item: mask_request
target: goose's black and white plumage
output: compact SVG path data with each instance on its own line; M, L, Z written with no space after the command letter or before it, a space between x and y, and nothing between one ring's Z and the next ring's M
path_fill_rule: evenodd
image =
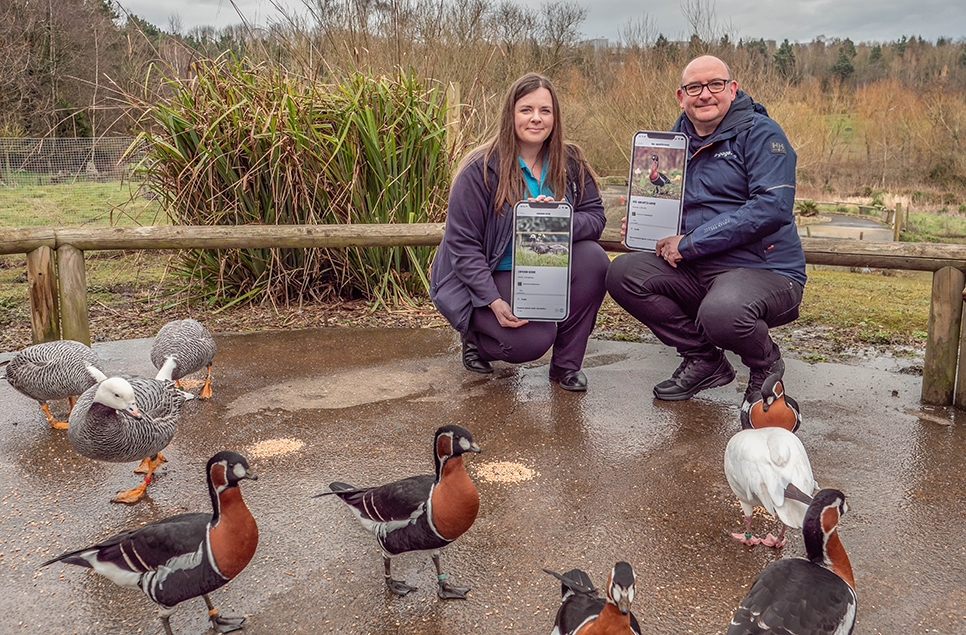
M856 612L855 584L851 564L837 533L837 524L848 508L843 492L835 489L823 489L816 494L809 505L802 529L807 554L805 558L782 559L771 563L761 572L740 604L728 629L727 635L847 635L853 632Z
M562 574L543 569L560 580L562 597L551 635L641 635L641 628L630 610L635 594L635 575L632 566L625 562L618 562L611 571L606 588L606 599L600 597L587 574L578 568Z
M129 462L140 460L141 464L136 471L146 473L143 482L135 488L118 492L112 502L133 504L142 499L154 472L165 460L161 452L173 438L184 402L194 396L177 388L170 379L171 363L164 366L157 378L125 377L110 377L87 389L78 400L69 418L68 438L75 451L91 459L110 462Z
M204 384L198 396L202 399L210 398L212 394L211 383L211 368L216 350L216 346L213 336L201 323L190 318L168 322L160 329L152 345L150 356L155 367L161 369L167 360L174 358L175 366L172 372L172 378L180 388L180 379L203 369L208 369Z
M71 340L59 340L29 346L22 350L6 364L6 379L11 386L21 393L37 401L51 426L57 429L67 429L67 421L57 420L50 411L48 401L68 398L72 411L77 396L105 377L101 363L96 353L83 343Z
M479 509L479 495L465 468L463 453L480 451L469 430L457 425L445 425L436 430L434 438L435 475L415 476L375 487L359 488L340 482L330 483L330 491L317 496L334 494L344 501L361 524L374 535L383 551L386 584L391 592L403 596L416 588L391 577L391 557L411 551L431 551L437 574L439 597L445 599L458 598L465 599L468 588L454 586L448 583L439 563L439 550L449 544L469 529L475 520Z
M174 516L123 532L91 546L67 552L40 565L44 567L59 561L90 568L119 585L139 588L161 608L159 614L167 635L172 635L169 618L179 603L200 596L205 600L213 627L223 633L239 629L245 618L221 617L207 595L224 585L240 573L251 560L257 547L258 533L256 522L243 500L238 485L241 480L258 478L244 457L233 452L223 450L208 460L206 472L213 513L190 513Z
M789 485L810 496L818 487L804 446L795 434L781 427L764 427L766 428L740 430L728 442L724 458L724 471L730 487L738 499L744 514L745 533L732 533L734 538L750 546L761 544L777 549L786 544L785 533L787 527L801 528L808 504L785 494ZM768 513L779 518L783 524L778 536L769 533L762 539L752 533L753 512L756 505L764 507Z

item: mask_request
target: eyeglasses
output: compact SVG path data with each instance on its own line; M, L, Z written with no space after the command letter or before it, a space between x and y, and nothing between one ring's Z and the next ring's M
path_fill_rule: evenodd
M714 94L722 92L731 80L717 78L705 83L695 82L684 85L680 87L688 96L695 97L699 96L706 86L710 94Z

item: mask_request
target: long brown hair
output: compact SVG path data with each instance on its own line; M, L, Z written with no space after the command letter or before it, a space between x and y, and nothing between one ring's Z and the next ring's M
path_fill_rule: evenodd
M496 155L498 162L496 192L493 211L500 213L504 205L512 205L527 196L522 172L518 162L520 151L515 129L515 105L521 98L541 88L547 89L551 95L554 120L550 134L544 142L542 151L546 165L546 183L554 194L554 198L559 200L566 195L567 169L568 160L573 160L578 170L576 178L578 188L582 188L586 172L597 178L578 146L564 141L563 119L556 91L548 78L537 73L528 73L515 81L506 93L501 111L498 130L494 136L467 156L460 165L460 170L483 154L484 174L491 156ZM491 184L486 180L488 189Z

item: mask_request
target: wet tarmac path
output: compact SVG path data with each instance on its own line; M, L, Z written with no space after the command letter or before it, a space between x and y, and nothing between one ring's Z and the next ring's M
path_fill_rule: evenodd
M820 238L848 238L862 240L869 242L894 242L894 228L875 218L833 213L821 215L828 220L817 222L810 222L806 225L800 225L798 229L799 235Z
M721 633L755 576L770 560L802 554L801 535L793 530L783 551L741 546L729 536L743 527L741 512L723 475L723 448L738 426L738 408L748 373L739 363L737 381L682 403L654 401L650 386L667 377L679 362L670 350L656 345L591 340L585 365L591 388L585 395L568 393L548 384L546 360L521 367L499 366L492 377L467 373L458 362L458 338L449 330L327 329L218 336L212 400L190 402L145 501L131 507L108 502L116 491L139 483L132 464L103 464L73 453L64 432L50 429L35 403L0 383L0 633L162 633L153 605L137 590L122 588L80 567L58 564L39 570L39 564L63 551L91 544L118 531L186 511L210 510L203 472L206 460L222 448L246 454L260 479L241 483L262 535L255 558L237 578L211 596L223 615L248 615L242 633L253 635L296 633L390 634L549 633L559 602L560 584L541 570L581 567L601 586L616 560L630 561L638 576L633 611L647 634ZM966 449L966 418L958 412L920 407L921 378L867 366L787 361L787 391L800 402L805 420L800 433L820 485L841 488L851 507L839 530L854 567L859 604L855 634L966 633L966 490L962 487ZM473 587L468 600L440 601L435 594L435 574L428 553L405 554L394 559L394 575L420 588L402 599L385 592L381 554L374 540L335 497L311 498L334 480L369 486L420 473L432 473L432 432L445 423L458 423L472 431L484 452L466 461L481 494L481 512L473 528L442 552L442 566L454 583ZM94 345L110 372L153 375L147 339ZM208 625L204 603L199 598L180 605L170 621L178 634L204 634ZM756 515L756 531L777 530L780 524Z

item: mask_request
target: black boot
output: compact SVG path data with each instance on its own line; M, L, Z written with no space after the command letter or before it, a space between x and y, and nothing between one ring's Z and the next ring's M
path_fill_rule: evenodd
M462 351L461 355L463 364L466 369L473 372L484 374L494 372L490 363L480 357L479 351L477 345L469 340L467 336L463 334L462 339Z
M735 379L735 371L728 361L724 354L719 351L718 356L709 359L686 357L670 378L655 385L653 391L656 398L671 401L685 400L689 399L702 390L723 386Z
M573 392L583 392L587 390L588 383L586 375L580 370L564 370L551 365L549 372L549 377L551 382L556 382L559 386L565 390Z

